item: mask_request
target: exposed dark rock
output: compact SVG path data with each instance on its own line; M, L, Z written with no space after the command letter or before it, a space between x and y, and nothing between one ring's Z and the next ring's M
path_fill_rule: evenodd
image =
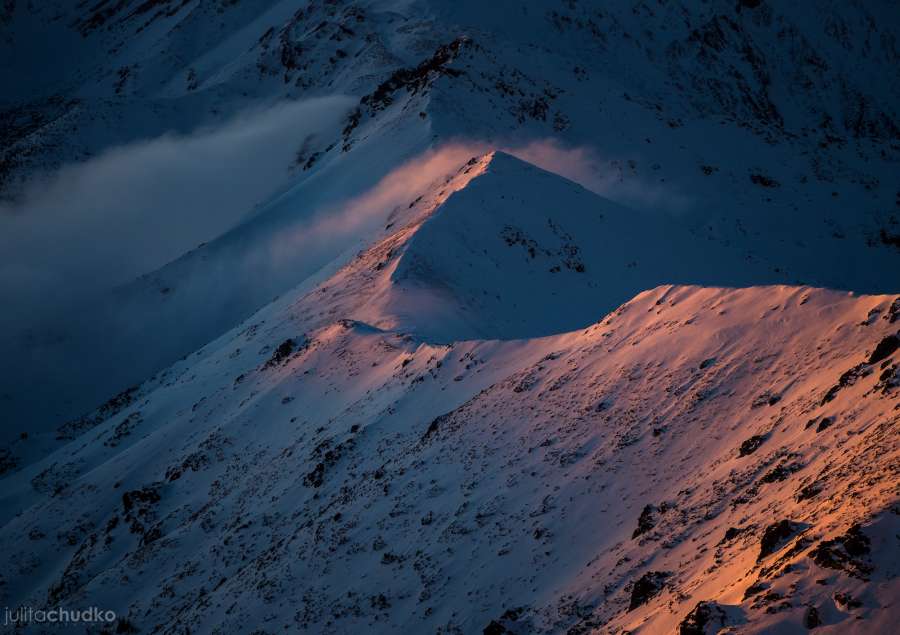
M636 538L641 535L646 533L655 527L655 519L654 515L656 508L654 505L648 504L643 509L639 517L637 526L632 535L632 539Z
M750 527L744 527L740 528L734 527L729 527L726 531L722 540L717 544L724 544L725 542L729 542L733 540L750 529Z
M361 98L360 103L368 106L374 110L378 110L386 107L392 103L392 95L403 87L410 93L415 93L424 87L438 75L459 76L462 71L448 68L448 64L453 61L463 47L469 40L465 37L460 37L445 45L440 46L431 57L412 69L406 68L397 70L385 81L380 84L372 93Z
M370 597L370 604L371 608L378 610L385 610L390 609L391 605L387 597L383 594L378 594Z
M899 386L900 386L900 372L898 372L900 365L896 364L892 364L889 366L885 367L879 377L876 389L880 389L882 393L886 393Z
M893 301L893 302L889 308L888 312L883 319L887 319L889 323L893 323L900 320L900 296Z
M820 542L809 554L810 558L821 567L843 571L854 577L863 578L873 570L873 566L864 560L870 552L870 540L863 532L860 524L853 524L846 533L833 539Z
M810 630L822 625L823 623L818 611L814 606L808 607L804 617L804 626Z
M295 342L291 337L282 342L275 350L269 360L264 364L263 369L267 369L281 364L291 356L295 348Z
M743 595L743 599L745 600L761 593L769 588L767 584L760 582L756 582L750 586L746 589Z
M484 635L498 635L509 634L519 631L515 627L515 623L519 620L525 610L525 606L506 610L498 620L492 620L483 630Z
M138 490L133 490L123 493L122 498L122 502L125 513L127 514L136 509L139 510L135 513L140 513L141 509L155 504L159 502L161 498L156 487L152 486L146 486Z
M136 426L138 426L143 420L140 412L137 411L130 414L126 417L117 425L109 439L103 442L106 447L117 447L125 437L129 436Z
M122 505L124 512L123 516L126 523L129 523L129 531L134 534L141 535L141 544L148 544L162 536L161 528L157 525L152 525L148 531L147 526L155 522L156 516L155 508L161 499L158 484L152 484L138 489L125 492L122 496Z
M166 472L166 479L171 482L179 479L186 471L199 472L211 463L205 453L197 451L190 454L185 457L180 464L170 467Z
M762 187L771 188L776 188L780 186L780 183L776 180L772 178L762 174L751 174L750 177L751 182Z
M645 604L663 590L667 579L671 574L667 572L651 571L646 573L634 583L632 588L629 607L629 611L633 610Z
M868 362L870 364L878 363L892 355L900 346L900 337L897 335L889 335L880 341L871 355Z
M717 632L720 628L725 626L727 622L727 616L724 610L714 602L700 601L680 623L678 627L678 635L706 635L708 627L712 627L713 632Z
M19 463L19 459L11 452L8 449L4 448L0 450L0 476L1 476L16 469Z
M369 94L365 95L360 99L359 106L349 116L343 130L343 151L348 151L352 146L350 136L361 122L364 108L370 116L392 105L397 91L404 90L409 94L416 94L426 90L439 76L459 77L463 71L449 67L450 63L458 56L460 52L471 40L465 36L461 36L447 44L439 47L431 57L423 61L414 68L402 68L395 71Z
M755 452L767 439L769 435L754 435L742 442L739 448L739 457L747 456Z
M127 619L123 618L119 618L116 622L115 627L115 634L134 634L139 632L139 630L132 622Z
M314 468L314 469L304 476L303 483L307 486L317 488L321 486L324 481L325 465L320 462Z
M900 234L890 233L886 228L881 228L879 231L879 238L884 245L891 246L900 249Z
M822 485L818 483L812 483L801 488L797 495L796 500L800 502L811 499L818 495L822 490Z
M864 363L861 363L844 372L839 378L837 384L830 389L823 398L821 403L824 404L832 401L840 390L848 386L855 384L858 379L866 376L872 372L868 365Z
M760 551L758 557L758 561L777 551L787 541L803 529L803 525L784 519L768 525L764 532L760 544Z
M848 593L839 592L834 594L834 599L837 604L844 607L846 609L854 609L862 607L863 603L859 600L848 594Z
M91 413L66 422L56 430L56 440L71 440L88 430L95 427L133 404L137 396L139 386L131 386L111 398Z
M45 493L55 497L65 492L80 473L82 467L77 463L71 463L59 464L55 462L31 479L30 483L35 491Z
M439 431L442 422L448 419L451 413L446 413L448 414L440 415L432 420L420 439L420 442L424 443L425 442Z
M315 467L308 473L304 476L303 484L308 487L318 488L323 484L326 472L331 467L335 465L347 451L351 450L355 445L355 441L352 437L342 442L337 444L332 447L333 440L329 439L323 441L313 449L310 458L310 462L316 462ZM378 478L377 473L374 477Z
M483 629L483 635L503 635L509 633L508 629L494 619Z
M786 480L790 476L795 472L802 469L802 465L793 463L779 465L768 472L761 478L761 482L766 483L772 483Z

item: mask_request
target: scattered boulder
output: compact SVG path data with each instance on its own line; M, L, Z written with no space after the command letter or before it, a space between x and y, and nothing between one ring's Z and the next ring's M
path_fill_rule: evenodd
M849 594L847 593L839 592L834 594L834 599L837 604L849 610L860 608L863 606L863 603Z
M318 444L313 450L310 457L310 463L316 462L314 468L304 476L303 483L306 487L319 488L324 482L326 471L337 463L345 453L351 450L355 447L355 441L352 437L334 445L332 439L327 439ZM381 478L376 473L375 478Z
M521 607L506 610L498 620L492 620L482 631L484 635L498 635L511 634L515 632L520 632L520 628L516 628L515 623L521 618L526 607Z
M878 382L875 387L883 393L881 394L885 394L900 386L900 365L896 364L892 364L889 366L882 366L883 370L879 377Z
M631 611L645 604L650 600L661 592L665 586L667 580L671 574L670 572L649 571L639 578L634 584L632 588L629 607L628 610Z
M656 526L658 518L657 514L664 514L675 507L675 503L664 501L657 506L648 503L643 509L639 517L637 526L632 535L632 540L648 532Z
M159 526L154 524L156 519L156 507L161 500L159 483L155 483L135 490L126 491L122 496L122 503L124 520L129 526L129 531L133 534L139 535L143 544L149 544L163 535Z
M195 451L187 455L180 464L177 464L167 469L165 476L167 481L171 482L179 479L184 474L188 472L199 472L206 468L210 463L209 457L203 452L199 451Z
M729 527L726 531L722 540L718 544L723 544L732 540L733 540L750 529L750 527L744 527L740 528L736 527Z
M108 400L92 413L78 417L65 423L56 430L56 440L73 440L81 434L121 412L134 403L138 395L139 386L135 385L125 389Z
M437 434L441 426L445 421L449 420L452 413L446 413L438 416L432 420L426 430L422 435L420 439L420 443L424 443L430 439L433 436Z
M821 567L843 571L854 577L863 578L873 570L873 566L864 560L870 554L870 540L863 532L861 527L858 523L851 526L846 533L833 539L820 542L809 554L813 561Z
M114 633L119 634L134 634L139 632L139 629L129 620L124 618L120 618L116 621Z
M797 494L796 498L797 502L800 502L811 499L818 495L822 491L823 487L820 483L814 482L801 488Z
M370 605L372 609L383 611L391 608L391 604L387 597L382 593L378 593L380 594L370 596Z
M757 173L752 173L750 177L751 182L759 186L769 188L776 188L780 186L780 183L775 179L763 174Z
M494 619L483 629L483 635L503 635L509 633L508 629Z
M900 336L896 335L888 335L877 344L875 349L870 356L868 363L873 364L883 361L893 354L900 346Z
M143 420L140 412L137 411L130 414L126 417L116 426L111 435L104 443L104 446L111 447L117 447L123 441L125 437L129 436L133 431Z
M848 386L855 384L857 380L870 374L872 371L868 364L864 363L860 363L846 371L839 377L837 384L831 387L823 397L821 404L823 405L831 401L835 398L839 391Z
M774 553L784 545L787 541L798 533L804 528L803 525L784 519L769 525L764 531L760 544L760 550L757 561L759 561Z
M0 451L0 476L13 471L16 469L19 463L19 458L7 449L3 447Z
M782 464L777 466L765 474L760 480L764 483L771 483L783 481L790 477L795 472L803 468L802 466L796 463L792 463L790 464Z
M643 509L639 517L637 526L632 535L632 539L634 539L641 535L646 533L653 529L656 523L654 515L656 509L654 505L648 504Z
M767 439L769 435L754 435L743 441L739 448L739 457L747 456L754 453Z
M158 492L158 488L154 486L146 486L138 490L133 490L125 492L122 496L122 502L125 514L129 514L132 510L137 510L136 513L141 514L143 510L159 502L161 498Z
M293 338L288 338L280 343L271 356L263 366L264 370L281 365L289 359L293 353L300 350L306 345L305 342L301 343L296 342Z
M751 597L755 596L765 591L769 588L769 585L763 582L758 581L748 586L743 595L743 599L746 600Z
M804 626L810 630L822 625L823 623L818 611L814 606L808 607L804 617Z
M727 624L727 615L723 609L714 602L710 601L700 601L679 624L678 629L678 635L707 635L708 632L716 633Z
M893 302L884 318L888 320L890 324L900 320L900 296L893 301Z

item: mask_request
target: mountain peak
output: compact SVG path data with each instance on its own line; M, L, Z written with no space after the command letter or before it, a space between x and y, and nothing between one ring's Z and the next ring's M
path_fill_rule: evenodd
M713 284L731 286L749 283L776 283L784 281L744 261L738 253L706 244L665 217L650 217L604 198L563 177L502 151L493 151L470 160L459 172L467 176L407 233L402 249L391 249L398 256L390 271L389 287L378 306L381 317L366 316L441 342L477 337L507 339L545 335L585 327L640 291L662 284ZM716 256L717 267L709 267L710 255Z

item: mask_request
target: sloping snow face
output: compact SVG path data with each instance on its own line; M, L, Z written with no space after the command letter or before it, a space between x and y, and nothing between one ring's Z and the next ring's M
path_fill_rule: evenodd
M0 599L8 607L102 607L119 615L106 631L156 633L747 633L886 633L895 630L899 589L900 301L897 205L899 25L892 2L769 3L764 1L499 3L361 0L10 2L0 2L0 79L16 92L0 101L0 221L29 213L21 201L42 173L93 157L102 163L128 147L200 137L249 111L265 113L285 100L342 104L337 123L288 128L278 142L297 149L248 209L217 217L207 208L190 219L206 242L111 289L101 289L47 318L4 333L0 374ZM266 147L245 157L257 169L274 159ZM109 237L126 213L109 219Z
M501 3L407 0L263 1L133 0L86 2L0 2L0 81L11 87L0 100L0 232L13 237L16 224L5 222L35 210L21 202L47 178L114 157L124 148L194 138L247 114L278 110L279 103L338 97L354 104L338 126L288 127L278 141L288 160L247 148L246 165L266 169L276 193L218 215L222 187L176 214L203 244L188 251L179 221L154 226L155 252L175 259L166 266L148 265L115 290L68 289L78 306L51 306L58 293L48 293L44 320L9 311L0 370L3 445L29 429L29 450L15 450L24 463L57 445L45 433L208 343L311 276L318 282L383 235L371 229L270 259L285 234L303 230L305 222L367 192L409 160L455 141L473 145L470 157L497 147L576 181L598 195L644 214L646 226L668 226L699 254L725 251L748 266L718 283L767 282L821 286L867 293L898 292L897 154L900 129L896 7L890 2L773 3L749 1L602 3L541 0L510 8ZM548 333L573 326L563 318L545 325L498 318L502 329L457 321L451 330L471 336ZM10 297L21 307L20 288L40 298L14 261L0 279L12 278ZM667 281L640 270L659 261L642 252L624 279ZM104 228L122 228L142 237L132 209L110 217ZM603 313L631 296L609 290L588 313ZM116 231L97 230L82 240L115 242ZM60 242L37 232L37 254ZM127 270L112 260L100 268L122 274ZM562 249L566 241L548 237L549 250ZM476 315L493 315L502 310L484 305ZM68 268L56 265L57 278L67 279ZM672 254L692 251L672 244Z
M611 256L584 248L585 271L567 267L552 240L563 238L521 198L485 210L459 201L478 202L496 181L522 172L566 203L594 195L510 157L496 153L473 158L426 195L396 209L384 238L314 288L286 295L198 352L58 432L72 441L45 458L4 478L0 490L8 518L0 531L4 601L10 604L114 606L122 622L148 632L485 632L542 633L573 632L797 632L813 625L825 632L889 632L899 588L897 470L900 459L900 297L854 295L805 287L761 286L742 289L664 285L638 295L598 321L569 332L535 338L444 340L468 325L467 319L444 318L438 339L416 331L416 316L398 311L398 298L410 292L442 303L432 313L478 311L510 330L531 325L471 300L503 278L474 278L464 269L467 259L489 257L504 271L531 272L536 294L553 276L571 276L574 299L582 276ZM634 222L621 208L600 200L550 217L554 225L629 229ZM534 257L518 241L490 243L508 220L536 241Z
M604 199L574 183L499 151L481 160L488 162L482 174L454 194L417 229L392 272L392 307L402 316L398 323L430 339L449 341L479 337L507 339L538 336L583 327L642 290L667 282L735 285L771 281L773 276L734 253L695 236L665 218L654 218Z

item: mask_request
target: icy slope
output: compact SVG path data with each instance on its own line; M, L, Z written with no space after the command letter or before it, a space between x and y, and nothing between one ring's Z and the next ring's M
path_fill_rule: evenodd
M669 632L680 623L732 624L741 632L795 632L818 620L824 632L879 632L891 622L898 593L897 499L898 415L897 335L900 299L783 286L730 289L667 286L646 291L587 329L540 339L438 343L351 319L367 312L374 323L394 284L392 270L440 218L452 219L453 202L507 170L533 169L495 154L467 164L439 195L397 211L398 230L305 295L287 297L85 421L68 446L2 481L3 505L12 513L0 531L5 603L113 605L129 622L145 631L356 631L521 632ZM490 254L499 260L510 246L500 243Z

